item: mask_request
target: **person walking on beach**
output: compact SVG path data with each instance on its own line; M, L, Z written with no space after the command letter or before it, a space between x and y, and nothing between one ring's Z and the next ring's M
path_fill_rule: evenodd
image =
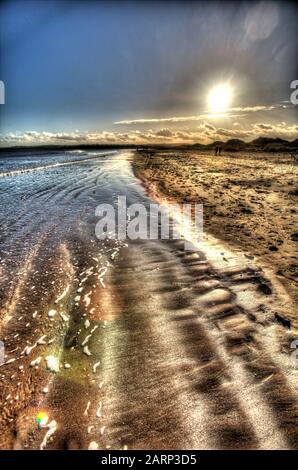
M221 155L222 147L220 146L216 146L215 149L215 156L219 156Z

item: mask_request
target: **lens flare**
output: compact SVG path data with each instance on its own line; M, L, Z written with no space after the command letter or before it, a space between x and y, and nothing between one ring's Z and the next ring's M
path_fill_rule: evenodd
M46 412L42 411L37 414L36 421L40 429L46 427L49 419L49 417Z

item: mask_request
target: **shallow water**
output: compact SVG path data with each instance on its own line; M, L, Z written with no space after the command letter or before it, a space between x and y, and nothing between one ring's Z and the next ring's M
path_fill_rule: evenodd
M72 237L79 233L85 244L91 246L97 242L95 235L95 225L98 220L95 216L95 210L98 204L107 203L115 205L118 195L126 195L128 203L139 201L141 197L141 189L136 183L129 162L130 157L127 152L64 152L50 155L46 154L16 156L12 155L1 159L0 170L1 196L0 206L1 236L0 241L1 259L2 287L5 292L8 285L15 280L19 267L24 265L30 254L41 240L46 240L47 245L51 246L68 242L72 245Z

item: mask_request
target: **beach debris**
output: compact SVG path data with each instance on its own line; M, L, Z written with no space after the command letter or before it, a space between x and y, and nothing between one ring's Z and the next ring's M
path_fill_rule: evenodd
M15 361L17 359L14 358L13 358L9 359L9 360L5 362L5 364L9 364ZM4 365L3 363L2 365Z
M92 335L93 334L88 334L90 335L87 335L82 343L82 346L86 345L91 337Z
M90 406L91 402L89 400L86 407L86 408L84 412L84 416L85 414L87 417L88 413Z
M69 317L62 312L60 312L60 315L62 319L64 322L68 322L69 321Z
M53 309L51 309L50 311L49 309L48 316L50 318L52 318L56 315L57 311Z
M85 322L84 326L85 324L85 329L88 329L90 326L90 322L87 318L85 321Z
M100 429L100 434L103 435L105 430L106 426L102 426Z
M87 431L89 435L95 427L96 426L90 425L92 426L89 426Z
M42 391L43 391L44 394L47 394L49 392L49 388L48 387L44 387Z
M99 406L97 410L96 415L99 419L101 416L102 403L100 400Z
M71 367L72 366L68 363L65 363L64 366L65 369L70 369Z
M24 353L27 357L31 352L37 345L37 343L33 344L35 345L29 346L27 345L22 353L23 355Z
M47 443L48 440L50 436L52 436L55 432L57 428L57 424L55 420L53 420L49 423L48 428L48 430L40 446L40 450L42 450L46 447Z
M50 355L45 358L47 365L47 369L51 371L52 372L59 372L59 362L58 358L52 355Z
M85 304L86 309L87 308L91 302L90 296L92 292L91 290L84 296L83 300Z
M55 304L56 304L63 299L69 290L70 286L68 285L59 297L55 300Z
M98 362L94 364L92 369L93 373L96 373L96 371L99 365L100 365L100 361L98 361Z
M94 441L90 442L90 443L88 447L88 450L97 450L99 447L98 443Z
M46 344L45 337L46 339L46 335L41 336L38 340L37 339L36 345L39 345Z
M83 353L87 355L87 356L91 356L92 354L89 349L87 344L83 349Z
M42 358L41 356L37 358L30 363L30 367L33 367L39 364Z
M57 311L53 309L52 309L48 311L48 317L50 318L54 318L55 314L56 316Z

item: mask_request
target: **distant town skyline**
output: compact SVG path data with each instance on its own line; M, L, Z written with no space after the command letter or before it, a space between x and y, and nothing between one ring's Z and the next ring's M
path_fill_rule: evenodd
M5 83L5 104L0 106L0 145L73 144L90 144L205 143L233 138L249 141L259 136L278 137L292 140L298 137L297 108L290 100L292 80L297 79L297 6L292 2L261 1L257 2L184 2L164 1L129 2L31 0L25 1L5 1L0 4L0 79Z

